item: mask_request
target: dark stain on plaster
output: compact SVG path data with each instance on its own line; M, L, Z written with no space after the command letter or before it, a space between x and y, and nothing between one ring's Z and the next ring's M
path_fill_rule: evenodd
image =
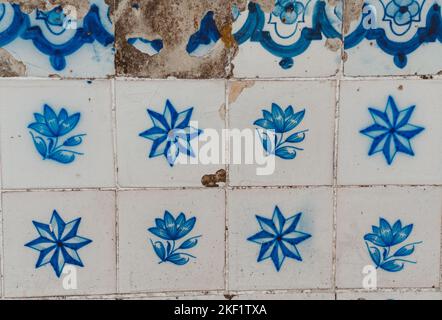
M220 169L214 174L208 174L203 176L201 180L201 183L206 187L217 187L219 186L218 183L225 183L226 181L226 172L224 169Z

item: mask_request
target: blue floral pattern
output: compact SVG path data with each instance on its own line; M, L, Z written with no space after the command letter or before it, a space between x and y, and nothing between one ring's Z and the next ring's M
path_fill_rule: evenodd
M187 109L181 112L177 112L171 102L167 100L163 114L161 114L149 109L147 111L150 118L154 126L138 135L142 137L153 141L152 147L149 156L150 158L164 155L171 167L173 166L180 153L184 154L188 156L195 157L190 141L202 134L202 130L193 127L189 125L192 116L193 108Z
M309 130L304 130L292 132L302 121L305 115L305 109L295 112L292 106L288 106L284 111L280 106L275 103L272 104L271 112L262 109L263 118L256 120L253 124L263 129L257 129L260 138L265 151L267 155L275 155L283 159L295 159L297 152L304 149L291 145L301 143L305 138L305 133ZM283 137L285 133L290 133L287 137Z
M80 217L67 223L65 223L56 210L54 210L49 224L32 221L39 235L38 238L24 245L26 246L40 252L35 268L39 268L50 263L58 278L62 274L64 266L67 264L81 267L85 267L78 254L78 250L92 242L92 240L77 235L81 219Z
M411 156L415 156L409 141L424 130L424 128L410 124L409 121L416 106L411 106L403 110L399 111L393 97L389 96L387 105L384 112L369 107L369 111L374 121L374 124L360 131L360 133L373 139L368 155L370 156L379 152L382 152L388 164L391 165L395 157L398 152L404 153Z
M272 13L275 16L279 17L281 21L285 24L294 24L304 12L305 9L303 4L301 2L294 0L278 0L275 5L274 9Z
M384 218L380 218L379 226L372 226L372 233L365 234L364 238L369 254L376 267L389 272L397 272L402 270L407 262L414 264L417 262L403 258L411 255L415 251L415 246L423 242L420 241L399 246L398 245L404 242L410 235L413 229L413 224L410 224L403 227L401 220L397 220L392 227L389 222Z
M78 134L65 138L61 142L60 140L73 130L75 129L80 119L80 112L69 116L69 114L63 107L58 114L48 105L44 105L44 109L42 114L38 113L34 113L35 122L31 123L27 128L31 129L30 134L36 149L44 160L49 159L64 164L69 164L75 160L76 155L83 155L83 153L73 151L71 148L78 146L83 142L83 137L87 134Z
M184 240L183 238L187 236L191 232L194 227L197 219L194 217L187 219L184 213L180 213L176 219L173 216L170 212L166 210L163 219L159 218L155 219L155 226L148 229L149 232L165 241L156 241L150 240L154 251L160 260L159 263L168 262L179 266L187 264L191 258L196 258L195 256L183 251L193 248L196 246L201 235L191 237ZM177 241L183 239L179 245Z
M297 245L311 237L312 235L296 230L302 215L302 212L301 212L286 219L281 212L277 205L273 214L272 219L265 218L257 215L256 218L260 227L262 230L247 239L249 241L259 244L261 246L257 261L260 262L267 259L271 259L277 271L279 272L286 257L302 262L302 258L298 250Z
M391 29L395 35L400 35L404 34L411 28L412 22L419 22L421 18L420 16L421 8L420 4L415 0L393 0L388 3L385 9L385 15L384 19L389 20ZM398 26L407 26L402 31L398 31L394 24Z

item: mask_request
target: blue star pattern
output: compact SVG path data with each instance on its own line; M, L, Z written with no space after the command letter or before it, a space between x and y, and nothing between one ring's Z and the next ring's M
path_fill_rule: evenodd
M389 96L387 105L384 112L369 107L369 111L374 121L374 124L360 131L360 133L373 139L368 155L371 156L379 152L383 153L388 164L391 165L395 157L398 152L404 153L411 156L414 156L410 140L423 131L424 128L410 124L409 121L416 106L411 106L403 110L399 111L393 97Z
M296 128L302 121L305 115L305 109L295 112L292 106L288 106L284 111L280 106L273 102L270 112L266 110L262 110L263 118L256 120L253 124L263 129L257 130L264 149L267 155L275 155L285 160L294 159L299 151L303 150L302 148L292 145L300 143L305 140L305 133L309 130L303 130L294 132L290 132ZM286 137L283 136L287 133L291 134Z
M393 252L393 248L406 240L412 232L413 224L410 224L403 227L400 219L396 221L392 227L385 218L380 218L379 226L372 226L372 233L366 234L364 238L368 251L372 260L377 267L389 272L397 272L402 270L407 262L415 264L417 262L404 259L404 257L411 255L414 251L416 245L422 243L422 241L410 243L397 248Z
M43 160L49 159L64 164L69 164L75 160L76 155L84 155L81 153L71 150L71 148L80 145L83 141L83 137L87 134L78 134L65 139L61 143L60 139L75 129L80 120L80 113L76 113L70 116L66 110L63 107L58 114L48 105L46 103L42 114L38 113L34 113L35 122L31 123L27 128L31 129L30 134L37 151L42 156Z
M24 245L26 246L40 252L40 254L36 264L36 268L49 264L51 265L55 272L57 277L61 276L65 264L67 264L84 267L83 263L80 258L77 251L93 241L77 235L81 219L80 217L67 223L65 223L56 210L54 210L49 224L32 221L40 236L40 237Z
M189 124L192 116L193 108L190 108L178 113L170 101L167 100L163 114L161 114L149 109L147 111L154 126L138 135L142 137L153 141L152 147L149 156L150 158L164 155L171 167L173 166L180 153L184 154L188 156L195 157L194 153L191 146L190 141L199 136L202 132L202 130L192 127Z
M301 212L287 219L283 215L278 207L276 205L272 219L265 218L257 215L256 218L262 230L249 238L247 240L261 245L261 247L257 261L260 262L267 259L271 259L272 260L277 271L279 271L286 257L291 258L295 260L302 261L302 258L297 248L297 245L302 242L311 237L311 235L297 230L296 229L303 213Z
M197 219L194 217L187 219L184 213L180 213L176 219L173 216L170 212L166 210L163 219L157 218L155 221L156 226L148 229L149 232L165 241L155 241L150 240L153 248L156 254L160 259L159 263L168 262L178 265L184 265L188 263L191 258L196 258L196 257L184 251L192 248L196 246L201 235L191 237L183 241L178 246L177 241L188 235L194 227Z

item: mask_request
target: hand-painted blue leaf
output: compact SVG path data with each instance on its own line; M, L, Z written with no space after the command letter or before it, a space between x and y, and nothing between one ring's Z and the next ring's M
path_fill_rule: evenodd
M380 268L390 272L396 272L401 271L404 267L404 263L399 260L390 260L386 262L385 262L380 265Z
M189 257L185 256L180 253L176 253L174 254L173 254L168 257L167 256L167 261L168 261L177 265L182 265L186 264L189 260Z
M75 159L75 153L71 152L73 151L65 150L59 150L55 152L48 155L48 159L49 158L56 161L61 163L66 164L73 162Z
M286 142L294 143L298 143L303 141L305 138L305 133L303 132L297 132L289 136L286 140Z
M275 154L276 155L284 159L294 159L296 156L296 148L289 146L285 146L287 147L281 147L276 149Z
M191 238L183 242L179 248L180 249L188 249L192 248L197 245L198 241L197 238Z
M381 255L380 251L377 247L371 246L366 246L368 247L371 258L377 267L380 265L381 261Z
M164 261L166 256L166 250L162 242L158 241L154 242L150 241L152 242L152 245L156 254L161 260L162 261Z
M258 133L260 137L263 147L267 154L273 154L275 145L275 142L276 136L269 135L269 133L265 131L260 130Z
M82 136L84 135L79 135L68 138L66 141L64 141L63 145L66 146L76 146L82 143L83 139Z
M398 257L402 256L406 256L410 255L414 252L415 248L415 246L414 244L410 244L405 246L404 246L397 250L394 254L394 256Z
M280 106L275 103L273 103L272 106L272 112L273 122L277 133L278 132L284 132L285 124L285 116L284 112L281 108Z
M299 124L303 119L305 114L305 110L302 110L292 115L287 119L285 120L284 131L284 132L288 132L295 128L295 127L299 125Z
M44 108L44 116L48 127L55 137L56 136L57 136L59 132L58 119L57 115L51 107L47 105L45 105Z
M36 137L31 133L32 138L35 146L40 155L44 158L46 158L47 152L47 147L45 141L40 137Z

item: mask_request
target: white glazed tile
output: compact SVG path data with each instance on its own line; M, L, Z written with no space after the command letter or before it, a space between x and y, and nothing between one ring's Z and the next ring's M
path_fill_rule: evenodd
M111 100L111 85L109 81L94 81L90 83L86 81L41 81L37 80L23 81L0 81L0 93L3 99L0 105L1 145L2 149L1 158L2 162L3 188L46 188L69 187L75 188L82 187L111 187L115 185L113 152ZM80 112L80 120L73 130L62 136L58 139L59 150L70 150L83 154L77 155L72 163L63 163L50 159L48 151L45 160L38 151L33 142L32 134L37 139L44 139L47 152L50 144L48 138L29 128L30 123L37 123L33 113L44 114L44 104L49 105L58 116L64 107L70 116ZM86 134L81 137L82 141L79 145L67 147L61 145L69 138L81 134ZM54 147L52 154L58 154Z
M224 286L224 264L225 202L224 191L216 189L208 190L171 190L127 191L121 192L118 197L119 219L119 284L120 292L155 292L205 290L222 290ZM162 262L154 250L151 242L156 243L161 240L167 248L166 241L147 230L156 226L156 218L163 219L167 209L176 220L180 213L184 214L187 222L195 216L196 220L193 228L186 236L175 241L175 250L191 237L202 236L197 241L196 245L185 250L181 249L174 253L192 254L195 258L188 256L188 262L180 266L169 261Z
M4 255L5 253L4 268L5 296L10 297L47 296L114 293L116 289L115 213L115 193L110 191L83 191L79 192L15 192L3 194ZM40 237L32 221L49 224L55 209L66 224L80 217L81 219L76 235L93 241L76 251L85 267L69 266L74 267L76 271L69 269L65 265L63 270L69 273L61 274L59 279L50 263L36 268L39 252L24 245ZM67 283L76 277L77 281L77 289L69 289Z
M372 233L372 226L380 227L380 218L385 219L392 227L399 219L403 227L413 224L411 232L407 238L401 242L391 246L388 260L382 255L381 265L387 261L395 261L393 254L406 245L418 242L413 253L395 258L405 259L416 263L406 262L403 269L395 272L390 272L380 268L376 269L377 283L377 288L398 288L439 287L440 269L440 235L442 202L441 204L442 189L435 187L376 187L372 188L343 188L338 190L337 219L337 284L338 288L362 288L365 275L362 273L364 268L369 265L376 266L371 258L367 246L374 247L372 243L364 240L365 235ZM383 255L383 248L378 246L379 251ZM394 262L402 264L398 261Z
M225 168L221 143L218 144L218 164L200 162L198 157L197 150L202 150L208 131L216 131L220 137L225 124L223 112L225 108L225 86L223 81L116 81L117 137L118 165L118 183L124 187L138 187L201 186L201 177L206 174L214 174L217 170ZM148 109L158 113L163 114L168 99L178 113L194 108L189 125L204 131L200 136L191 140L192 147L196 157L191 157L189 161L196 161L196 163L179 163L189 159L181 151L177 160L171 165L164 154L150 158L153 142L139 135L154 126L148 113Z
M442 184L442 129L440 125L442 119L441 106L442 94L440 90L442 82L437 80L432 81L416 80L379 80L375 81L345 81L341 83L341 89L338 145L338 184L350 185L373 184ZM370 108L385 112L390 95L393 99L399 111L415 106L408 123L425 129L410 139L409 139L414 156L401 152L396 153L390 165L381 148L387 145L385 141L380 143L379 152L369 156L369 151L375 140L359 132L375 124L369 109ZM406 127L397 125L398 130L402 130Z
M228 236L229 290L258 290L281 289L306 289L331 288L332 274L332 232L333 210L333 193L331 188L320 187L322 188L313 188L278 190L265 189L257 190L233 190L228 193ZM289 258L285 258L279 270L270 258L257 262L261 246L260 244L247 240L261 230L256 216L272 219L276 205L283 215L287 219L301 212L302 214L295 231L307 233L310 237L296 245L302 261Z
M255 3L249 2L247 9L239 14L233 26L233 34L239 45L238 53L232 60L234 76L238 78L271 77L321 77L334 75L338 72L341 62L341 50L342 44L341 37L342 1L335 1L333 5L330 1L314 0L302 0L295 3L299 6L293 11L299 10L299 15L285 16L285 12L290 12L289 6L295 2L286 2L283 6L278 4L281 2L275 1L275 6L272 12L266 13Z
M65 6L64 9L67 16L63 17L63 12L56 6L47 11L34 10L30 13L25 13L19 6L6 3L0 3L0 47L17 60L17 64L23 66L18 69L17 76L47 77L55 75L63 77L73 77L77 78L94 77L103 78L114 73L114 58L115 50L113 46L114 38L113 27L108 15L109 7L104 0L90 0L90 6L84 17L80 17L79 9L72 6ZM57 25L58 19L62 21L63 26Z
M337 300L442 300L442 292L424 291L377 291L373 292L337 292Z
M346 19L354 21L348 21L349 27L345 36L345 44L346 58L344 64L345 75L355 76L402 75L429 74L437 74L442 68L442 61L438 58L442 53L442 46L440 40L440 26L437 19L441 18L440 8L442 4L441 0L419 0L407 3L401 8L407 10L403 17L399 12L400 6L390 0L364 0L362 11L358 11L358 1L351 0L348 5L354 7L353 12L359 12L359 16L352 17L349 13ZM370 19L376 23L370 24ZM430 23L433 19L437 23Z
M245 160L248 154L242 155L242 164L235 164L234 160L235 144L231 142L231 164L229 170L230 184L234 186L313 185L331 185L333 177L334 114L335 110L335 81L273 81L255 81L248 84L236 99L229 104L229 128L242 130L246 129L255 136L254 149L254 154L260 154L259 159L256 155L253 164L246 164ZM257 135L256 130L261 128L253 123L257 120L263 118L263 110L272 112L272 103L277 104L283 111L292 106L295 114L305 109L305 116L297 126L284 134L284 139L297 132L305 132L305 139L298 143L287 143L282 146L296 147L304 150L298 150L294 159L286 159L276 156L265 156L263 145ZM231 82L229 87L230 99L238 95L238 88L246 86L246 82ZM264 170L265 174L260 173L259 170Z

